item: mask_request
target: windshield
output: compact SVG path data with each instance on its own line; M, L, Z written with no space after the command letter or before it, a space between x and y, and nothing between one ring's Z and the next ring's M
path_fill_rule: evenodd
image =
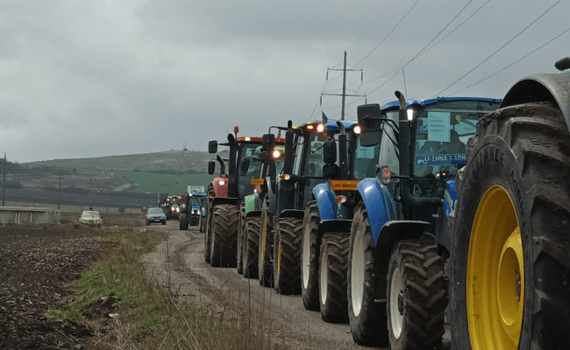
M415 145L414 170L414 177L424 177L432 175L438 178L445 175L455 176L458 168L466 163L465 146L469 138L476 133L479 118L498 108L499 103L483 101L441 101L421 108L417 113L414 134Z
M99 218L100 216L101 215L97 212L93 212L89 211L90 212L84 212L82 213L82 217Z
M356 144L356 148L353 157L354 161L353 162L354 170L353 168L354 179L361 180L365 178L372 178L376 176L376 165L379 153L380 143L369 147L360 145L360 138L357 138L352 144Z
M149 208L148 211L149 214L163 214L163 210L160 208Z
M304 161L303 170L303 175L309 177L315 177L322 178L323 174L323 167L325 164L324 159L323 146L328 137L327 135L318 133L312 130L305 140L305 142L309 142L309 147L307 147L308 152L305 157Z
M251 178L259 178L259 171L255 171L255 169L251 169L254 172L250 173L249 171L253 164L257 162L250 162L247 175L238 177L238 194L241 199L248 194L253 193L254 185L251 184ZM241 163L244 159L249 158L254 154L256 150L260 145L259 143L240 143L240 154L238 166L237 165L238 174L239 176L239 169L241 169ZM261 167L261 164L258 165Z
M198 196L191 196L189 201L191 206L195 205L202 206L203 200L206 197Z

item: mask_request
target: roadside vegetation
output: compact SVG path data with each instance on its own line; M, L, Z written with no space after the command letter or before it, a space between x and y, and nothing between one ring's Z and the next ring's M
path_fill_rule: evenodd
M154 231L136 231L125 229L119 231L102 233L106 246L100 258L91 269L72 285L77 291L77 299L61 309L47 311L46 316L57 319L69 321L93 330L95 335L92 339L90 349L260 349L283 349L285 345L280 345L285 338L284 332L266 319L262 311L256 311L249 307L248 300L239 300L225 301L220 313L220 305L213 301L214 307L199 307L183 301L170 291L148 277L141 259L142 255L154 251L157 244L163 241L163 233ZM94 310L104 310L98 316Z

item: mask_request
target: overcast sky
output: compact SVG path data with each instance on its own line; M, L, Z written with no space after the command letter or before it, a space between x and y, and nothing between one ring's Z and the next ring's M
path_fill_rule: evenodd
M512 84L525 76L541 72L555 72L554 61L570 55L569 1L537 0L282 0L214 0L204 1L182 0L72 0L1 0L0 5L0 152L6 152L8 160L23 163L42 160L107 156L157 152L186 147L190 150L206 151L210 139L224 140L235 124L240 126L240 136L264 134L270 125L285 125L289 118L296 124L320 119L322 110L331 119L340 119L341 96L321 95L341 93L343 52L348 55L347 94L366 95L368 103L385 103L394 99L394 90L402 90L408 97L423 99L446 95L502 98ZM356 107L365 102L364 98L347 97L346 120L356 120Z

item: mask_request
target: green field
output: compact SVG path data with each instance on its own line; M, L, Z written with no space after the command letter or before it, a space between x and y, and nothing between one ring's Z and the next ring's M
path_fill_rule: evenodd
M135 185L134 192L141 193L166 193L170 195L176 195L185 193L188 185L202 186L207 187L214 177L213 175L203 174L175 173L167 171L162 172L158 171L115 171L114 175L126 181Z

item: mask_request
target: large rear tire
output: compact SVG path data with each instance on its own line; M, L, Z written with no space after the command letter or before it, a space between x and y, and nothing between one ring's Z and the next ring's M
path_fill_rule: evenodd
M348 262L348 256L350 236L350 232L331 232L323 235L320 251L319 286L319 293L321 316L325 322L334 323L341 323L348 322L347 278Z
M391 350L433 349L441 347L444 331L444 313L447 304L443 260L438 254L438 247L431 242L412 240L399 242L393 247L387 278L387 310Z
M551 103L529 103L500 109L480 120L477 134L469 141L467 149L467 165L458 175L459 195L451 249L452 342L455 349L475 350L490 349L518 350L563 349L570 344L570 174L570 139L568 128L559 109Z
M294 217L279 218L275 231L273 268L274 274L274 287L277 293L285 295L294 294L301 294L300 265L300 260L301 250L300 248L302 236L302 219Z
M261 220L260 217L250 217L246 219L246 229L244 253L244 277L254 279L258 278L258 253L259 238L260 224Z
M354 341L358 344L374 346L388 344L387 316L385 304L375 303L375 283L380 282L375 280L376 273L381 273L374 270L376 262L375 246L366 207L361 201L357 206L351 228L351 233L349 249L348 284L349 322ZM380 278L384 277L387 271L377 277Z
M258 248L259 246L258 259L258 273L260 285L267 287L272 287L273 283L273 259L272 255L273 251L273 242L274 236L272 230L272 218L268 206L267 200L265 200L262 206L261 219L261 224L259 236L259 241Z
M320 214L316 201L309 201L306 206L303 223L303 234L301 247L302 251L301 256L301 274L302 284L301 289L303 304L306 309L316 311L320 310L319 297L319 252L321 243L318 236L318 230L320 222Z
M213 209L213 224L212 228L210 262L212 267L236 267L237 234L237 227L239 220L239 206L228 204L218 204Z

